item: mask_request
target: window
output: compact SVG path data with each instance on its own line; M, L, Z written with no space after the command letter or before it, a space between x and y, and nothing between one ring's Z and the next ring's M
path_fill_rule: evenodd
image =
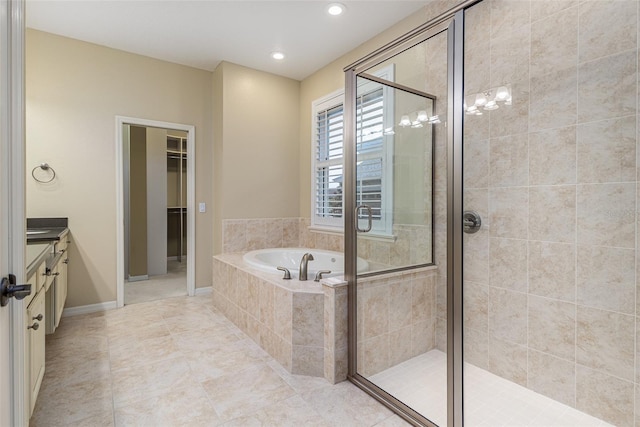
M357 163L356 203L369 205L372 209L373 223L372 234L391 235L391 219L393 135L385 135L385 129L393 125L391 98L390 94L378 83L368 82L357 89L359 94L356 106L356 149L358 154ZM343 180L344 92L340 91L313 102L313 159L312 226L333 229L341 232L343 225Z

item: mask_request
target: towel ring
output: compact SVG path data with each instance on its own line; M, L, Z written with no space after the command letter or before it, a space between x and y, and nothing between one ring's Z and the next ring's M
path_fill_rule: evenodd
M43 163L33 168L31 173L34 180L40 183L48 183L52 181L56 178L56 173L54 169L46 163ZM35 174L35 171L40 168L44 171L50 171L50 177L47 181L47 179L38 179Z

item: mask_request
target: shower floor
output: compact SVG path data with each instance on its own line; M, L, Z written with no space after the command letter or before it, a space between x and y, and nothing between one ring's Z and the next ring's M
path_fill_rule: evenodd
M468 390L465 394L465 426L534 426L538 427L593 426L610 426L612 425L495 375L487 371L469 364L465 364L465 385ZM446 390L446 354L437 350L433 350L369 377L371 381L438 425L446 426L447 411Z

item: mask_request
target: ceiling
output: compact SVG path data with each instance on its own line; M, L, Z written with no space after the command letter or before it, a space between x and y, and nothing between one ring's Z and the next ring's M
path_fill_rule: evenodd
M331 1L300 0L296 1L140 0L84 0L80 1L58 0L31 0L26 2L26 22L28 27L121 50L211 71L223 60L295 79L301 80L424 6L430 0L341 1L347 8L341 16L330 16L326 10ZM287 57L279 62L269 57L272 51L283 51Z

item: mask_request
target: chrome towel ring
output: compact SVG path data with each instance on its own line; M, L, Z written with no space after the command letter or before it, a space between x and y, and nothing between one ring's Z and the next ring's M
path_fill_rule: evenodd
M40 183L48 183L52 181L56 178L56 173L54 169L46 163L43 163L33 168L31 173L34 180ZM36 175L36 169L42 169L47 176L43 179L39 179Z

